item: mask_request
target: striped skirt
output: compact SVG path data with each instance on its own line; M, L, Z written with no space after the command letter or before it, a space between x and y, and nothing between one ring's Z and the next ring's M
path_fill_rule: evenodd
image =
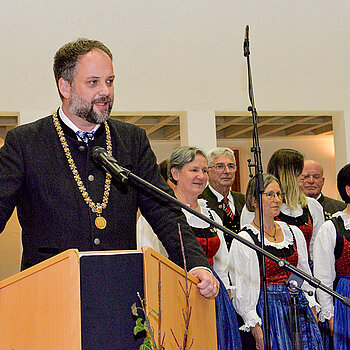
M350 308L345 305L337 299L335 299L334 308L334 331L333 333L334 349L339 350L345 350L350 349ZM336 291L343 296L350 298L350 276L340 277L336 287Z
M270 320L270 328L271 350L293 350L293 324L291 308L291 300L289 292L285 285L267 285ZM313 314L303 293L299 293L299 315L298 319L301 336L303 350L324 350L321 334ZM263 297L263 293L261 290L257 308L259 316L262 318L262 322L264 323L263 316L263 306L264 302Z

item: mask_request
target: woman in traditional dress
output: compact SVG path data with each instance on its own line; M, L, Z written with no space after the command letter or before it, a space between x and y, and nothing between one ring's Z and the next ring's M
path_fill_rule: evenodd
M313 245L317 233L324 221L324 216L323 209L319 202L313 198L308 197L304 194L299 185L304 165L304 156L299 152L292 149L281 149L273 153L270 159L267 168L267 173L274 175L280 181L281 190L284 194L284 196L280 212L277 219L285 222L288 224L297 226L303 233L306 241L310 266L312 270ZM241 227L252 221L254 213L248 213L247 208L244 208L241 220Z
M245 323L241 330L251 331L256 341L256 349L264 349L263 329L264 325L261 319L263 314L263 295L261 289L261 259L255 251L234 239L230 251L230 257L229 274L234 288L232 294L234 307L242 317ZM263 174L264 191L262 197L264 244L267 251L285 260L311 275L309 264L306 244L303 234L299 228L287 224L281 221L275 221L274 218L279 215L283 197L279 182L273 175ZM272 349L288 350L293 349L292 332L290 322L290 295L285 283L291 274L284 270L271 260L265 258L270 319L270 336ZM303 349L323 349L322 341L315 317L316 313L315 307L317 304L314 297L299 292L299 325L301 332ZM260 232L260 218L256 195L256 177L249 180L246 196L246 206L255 216L251 223L246 225L238 235L261 247ZM302 287L305 291L314 289L305 282Z
M339 171L337 178L337 185L339 194L347 206L343 211L333 214L331 220L327 220L321 227L316 238L314 246L314 271L315 277L319 279L332 290L334 286L338 293L346 297L350 298L350 193L350 163ZM317 290L317 294L318 300L321 306L321 311L319 315L320 321L328 320L329 328L333 338L334 349L341 350L350 349L350 309L337 299L333 302L333 297L321 290Z
M236 317L229 295L226 290L230 287L228 276L228 252L223 233L201 219L183 209L187 221L202 247L214 272L219 276L220 284L219 294L216 298L218 341L218 348L224 350L237 349L241 349L241 344ZM177 199L216 222L222 224L220 217L212 210L207 205L206 200L197 198L203 191L207 184L208 176L208 168L207 159L205 153L197 148L185 146L175 150L170 157L168 167L168 174L169 178L175 185L174 192ZM138 248L145 246L149 246L157 250L166 255L164 248L159 241L146 221L141 217L138 222L137 229L137 240Z

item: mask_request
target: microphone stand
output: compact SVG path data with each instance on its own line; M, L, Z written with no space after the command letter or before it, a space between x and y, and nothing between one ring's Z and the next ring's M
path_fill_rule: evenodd
M299 320L299 291L304 292L300 287L304 281L292 274L291 274L289 278L285 283L291 298L291 320L290 325L292 334L292 338L293 348L296 350L302 350L303 347L302 342L302 336L300 331ZM313 292L309 291L306 291L310 296L313 295Z
M294 287L289 286L288 288L287 286L291 299L291 310L292 320L291 324L292 332L292 338L293 348L296 350L301 350L302 348L302 336L300 330L298 319L299 319L299 296L298 298L299 291Z
M255 169L255 177L257 178L256 185L256 198L258 199L259 217L260 229L261 249L264 250L264 230L263 219L262 196L264 191L262 162L261 157L261 150L259 145L258 128L258 116L255 105L254 98L250 60L249 37L249 27L247 24L245 32L245 38L243 47L244 55L247 59L248 77L248 87L249 97L251 104L248 108L252 115L253 129L252 133L253 135L253 146L250 151L254 154L254 164L250 164L250 160L248 161L249 171L253 166ZM270 329L270 320L266 274L265 257L262 257L261 262L261 274L263 294L264 304L263 315L264 325L263 329L264 335L264 344L266 350L271 350Z
M291 278L293 274L306 281L313 287L321 289L330 295L339 300L348 307L350 307L350 299L339 294L320 282L321 281L292 265L287 261L279 258L251 242L247 240L223 226L176 199L176 198L134 174L130 170L118 165L117 161L110 155L107 160L105 156L108 152L101 147L95 146L92 151L92 156L105 170L111 174L113 178L125 184L125 178L132 181L136 186L140 186L153 195L155 193L184 209L209 224L226 233L243 244L254 250L258 253L268 258L278 264L279 267L292 273ZM101 157L101 152L104 155Z

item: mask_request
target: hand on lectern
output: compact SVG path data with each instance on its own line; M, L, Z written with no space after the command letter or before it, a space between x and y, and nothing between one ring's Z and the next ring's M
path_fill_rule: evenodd
M212 298L217 296L219 292L219 283L218 281L212 273L206 269L202 268L194 268L196 269L192 269L189 273L199 279L200 281L197 285L197 287L202 295L206 297L207 298Z

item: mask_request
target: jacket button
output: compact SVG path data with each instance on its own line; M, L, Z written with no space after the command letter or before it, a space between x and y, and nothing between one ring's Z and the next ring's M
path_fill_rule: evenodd
M95 238L94 240L94 244L97 245L101 244L100 243L100 239L99 238Z
M88 179L90 182L94 181L94 176L93 175L89 175L88 178Z
M85 152L85 146L81 146L83 145L79 146L79 151L83 152L84 150Z

